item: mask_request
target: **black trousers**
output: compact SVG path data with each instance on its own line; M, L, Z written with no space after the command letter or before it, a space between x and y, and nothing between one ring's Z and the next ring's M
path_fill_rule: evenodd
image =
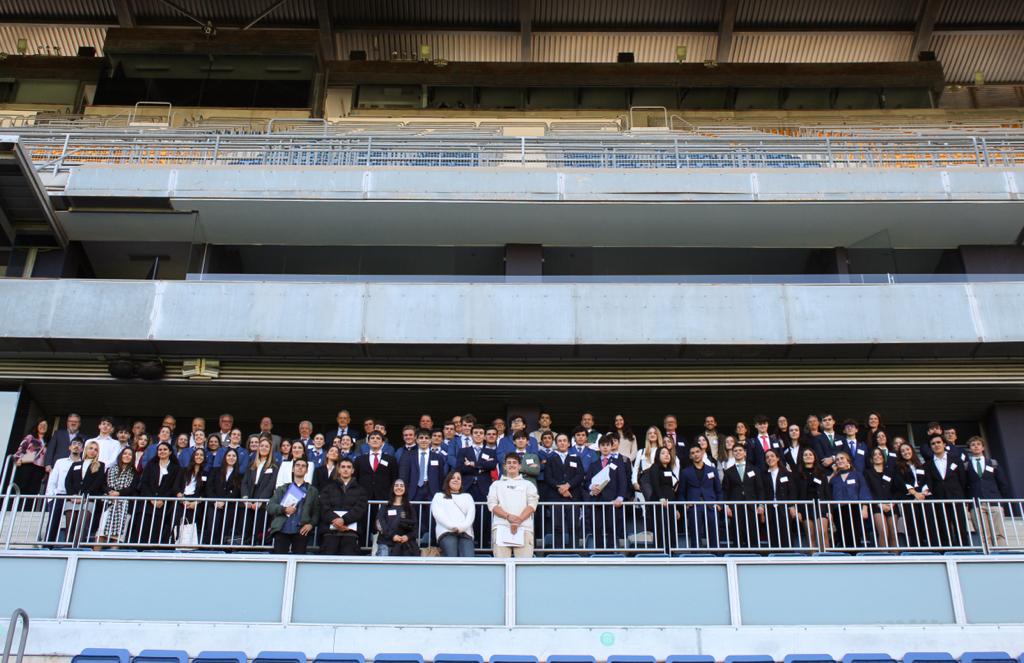
M290 534L279 531L274 534L273 554L306 554L308 541L308 536L297 533Z
M321 548L321 553L328 555L360 555L361 551L359 545L360 536L349 534L347 535L327 533L322 537Z

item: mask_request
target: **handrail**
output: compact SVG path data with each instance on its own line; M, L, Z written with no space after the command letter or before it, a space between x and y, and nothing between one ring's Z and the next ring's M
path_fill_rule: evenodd
M10 619L2 659L2 663L8 663L13 642L14 633L19 619L22 623L22 631L15 663L22 663L29 630L29 617L27 612L21 608L16 608L12 613Z

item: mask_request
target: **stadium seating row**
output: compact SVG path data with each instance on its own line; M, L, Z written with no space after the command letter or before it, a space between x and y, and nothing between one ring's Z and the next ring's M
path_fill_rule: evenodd
M882 653L850 653L838 660L826 654L797 654L785 656L782 663L901 663L1024 663L1024 654L1014 658L1005 652L965 652L958 658L947 652L907 652L900 660ZM87 648L73 658L71 663L189 663L189 654L182 650L143 650L135 656L125 649ZM493 655L487 658L478 654L437 654L431 659L432 663L486 663L539 663L538 657L519 655ZM247 653L239 651L203 651L191 659L192 663L248 663ZM252 663L306 663L307 657L303 652L283 651L261 651L252 659ZM364 655L353 653L321 653L312 659L312 663L367 663ZM373 656L372 663L424 663L425 659L422 655L409 653L386 653ZM546 658L546 663L598 663L592 655L553 655ZM716 663L711 655L677 655L667 657L664 663ZM775 663L774 657L763 655L726 656L723 663ZM607 659L607 663L656 663L655 657L611 655Z

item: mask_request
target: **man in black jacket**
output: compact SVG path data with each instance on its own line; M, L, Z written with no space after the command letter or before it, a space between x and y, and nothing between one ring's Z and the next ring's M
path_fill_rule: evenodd
M70 444L72 440L77 440L84 445L86 437L80 429L81 419L77 413L70 413L66 418L66 428L57 430L52 437L47 447L44 459L46 473L50 473L57 460L70 456Z
M956 452L948 448L942 436L937 435L930 438L929 445L932 452L932 458L925 462L926 478L933 497L938 500L963 500L967 499L968 479L967 475L968 469ZM959 548L971 545L967 525L967 503L946 503L935 505L933 512L940 545Z
M969 456L967 466L969 498L980 500L980 518L985 526L985 532L989 545L997 548L1006 546L1004 514L1000 500L1009 500L1012 496L1002 466L994 459L986 457L986 441L979 436L973 436L968 441Z
M338 479L327 483L319 496L320 506L321 553L325 554L360 555L360 532L369 528L366 517L368 506L368 496L366 490L353 479L353 465L350 459L342 459L337 466Z
M736 464L725 471L722 484L723 499L732 502L755 502L764 500L764 480L760 470L748 462L747 450L744 445L736 445L733 450L734 457ZM741 548L759 548L758 520L764 517L764 504L750 506L733 504L726 507L726 531L735 546Z

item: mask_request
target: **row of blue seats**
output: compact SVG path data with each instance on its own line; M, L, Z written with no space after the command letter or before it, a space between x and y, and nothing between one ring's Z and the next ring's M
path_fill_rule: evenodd
M782 663L900 663L1003 663L1024 663L1024 653L1015 658L1004 652L965 652L958 658L946 652L908 652L899 660L886 654L872 653L853 653L845 655L838 661L830 656L822 654L802 654L785 656ZM127 649L87 648L72 659L72 663L189 663L189 654L182 650L143 650L133 657ZM240 651L203 651L191 659L192 663L247 663L247 655ZM279 651L260 651L251 663L307 663L304 652ZM367 663L364 655L353 653L321 653L312 659L312 663ZM418 654L386 653L373 656L372 663L424 663L424 657ZM430 659L434 663L485 663L485 657L475 654L439 654ZM487 663L539 663L538 657L515 655L493 655L486 659ZM716 663L714 657L707 655L678 655L666 657L665 663ZM726 656L723 663L775 663L774 657L761 655ZM593 656L553 655L546 658L546 663L598 663ZM607 659L607 663L656 663L655 657L611 655Z

